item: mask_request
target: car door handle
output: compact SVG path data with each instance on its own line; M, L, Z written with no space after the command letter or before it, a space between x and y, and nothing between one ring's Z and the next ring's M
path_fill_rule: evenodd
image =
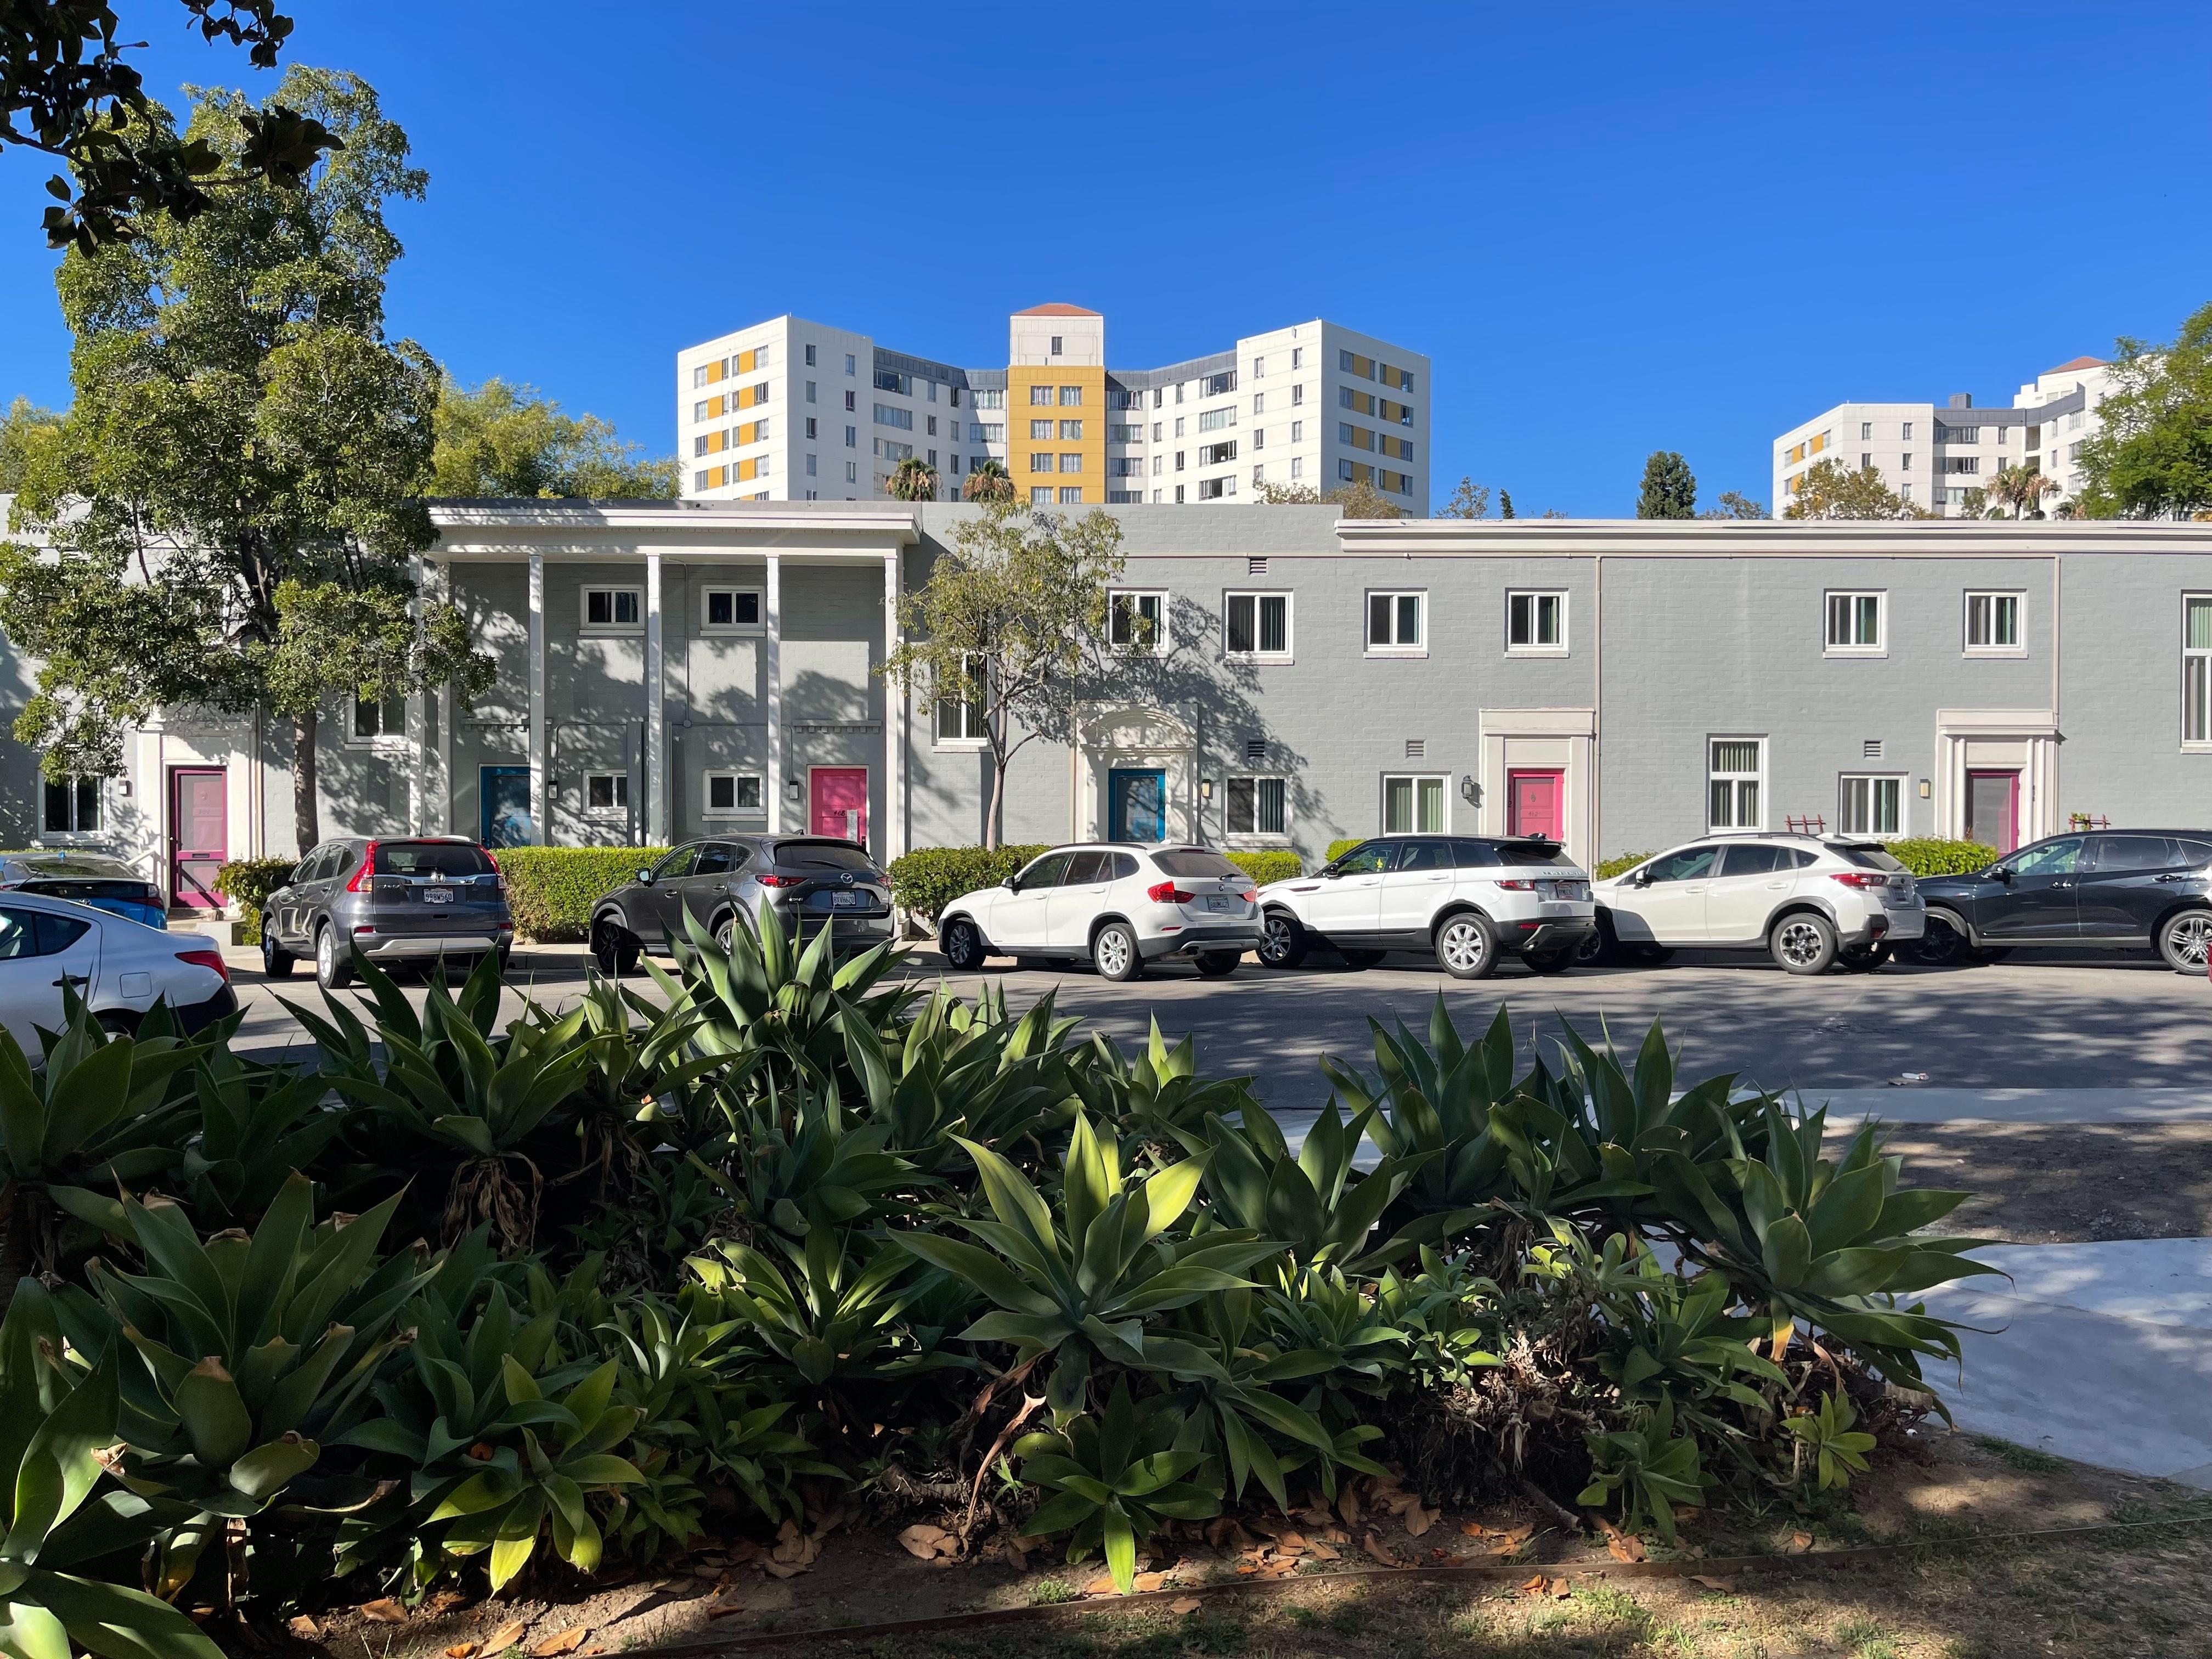
M2073 880L2061 878L2054 880L2052 884L2054 890L2065 889L2072 889L2076 885Z
M1681 890L1686 895L1703 895L1707 890L1704 884L1686 885Z
M88 975L66 975L51 982L58 988L66 985L83 986L89 983Z
M1769 890L1785 890L1794 884L1786 880L1770 881L1765 885Z
M2155 880L2160 883L2177 883L2197 879L2195 872L2170 872L2156 876Z
M1454 878L1450 873L1438 873L1431 875L1427 879L1432 883L1443 883L1451 881Z

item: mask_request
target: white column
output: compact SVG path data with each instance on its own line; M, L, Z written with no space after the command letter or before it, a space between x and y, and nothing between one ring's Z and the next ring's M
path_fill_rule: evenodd
M431 833L453 833L453 744L457 706L450 680L441 690L438 704L439 732ZM451 561L441 561L434 566L437 598L442 602L450 602L452 592Z
M766 555L763 669L768 732L768 767L764 782L769 834L782 833L784 811L784 750L781 714L780 648L781 635L780 556L771 551Z
M531 813L538 845L549 844L547 771L548 764L544 571L543 554L533 553L529 556L528 594L529 656L529 750Z
M420 686L410 686L406 701L405 731L409 763L407 823L410 836L425 834L427 714L425 692ZM424 609L428 562L417 555L410 562L416 595L410 605L414 617L414 640L418 653L422 648L425 632Z
M888 674L881 677L884 701L885 823L878 844L885 864L907 851L905 783L908 709L909 700L905 688ZM900 644L901 554L895 550L884 558L884 659L888 662Z
M665 646L662 604L661 557L656 551L646 555L647 585L644 685L647 702L644 766L645 779L646 836L649 844L660 845L671 839L665 726Z

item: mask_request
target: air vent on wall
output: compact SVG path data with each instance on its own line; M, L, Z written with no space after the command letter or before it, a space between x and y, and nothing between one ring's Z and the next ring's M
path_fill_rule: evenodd
M1884 747L1884 740L1877 738L1863 740L1863 757L1870 760L1876 760L1883 757Z
M1264 762L1267 757L1267 744L1265 738L1252 738L1247 739L1245 745L1245 757L1248 763L1257 763Z
M1407 760L1414 760L1425 758L1425 740L1421 738L1410 738L1406 740L1405 756Z
M1263 556L1249 556L1248 560L1248 576L1261 576L1266 574L1267 570L1267 559Z

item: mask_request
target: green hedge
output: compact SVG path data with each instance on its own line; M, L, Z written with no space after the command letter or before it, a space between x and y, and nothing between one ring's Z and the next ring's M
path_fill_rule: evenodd
M1999 856L1995 848L1975 842L1921 836L1886 842L1886 849L1917 877L1972 872L1994 863Z
M1258 851L1228 851L1224 855L1250 876L1259 886L1297 877L1304 873L1302 862L1296 853L1286 850L1261 850Z
M1333 840L1328 844L1326 854L1326 860L1332 862L1353 848L1373 837L1360 836Z
M261 915L269 896L287 881L297 861L288 858L264 858L228 861L218 867L216 887L239 908L238 941L242 944L259 943Z
M525 847L496 848L493 854L507 883L507 897L519 938L539 943L581 942L587 937L592 907L601 896L634 878L636 872L659 860L669 849L665 847Z
M1601 860L1593 873L1595 879L1607 881L1653 856L1653 851L1640 851L1620 854Z
M994 851L979 847L930 848L915 849L890 862L889 869L895 903L919 918L933 921L944 907L964 894L1001 884L1028 862L1048 850L1048 844L1008 844Z

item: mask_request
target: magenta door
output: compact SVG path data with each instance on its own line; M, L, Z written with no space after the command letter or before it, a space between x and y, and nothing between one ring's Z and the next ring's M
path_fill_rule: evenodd
M868 772L866 767L817 767L810 769L811 830L812 834L849 840L866 846L867 842Z
M2016 770L1970 771L1967 775L1966 838L1994 848L1999 854L2008 854L2018 847L2018 802L2020 774Z
M1563 807L1564 775L1561 769L1512 769L1508 774L1508 834L1515 836L1539 836L1556 842L1563 840L1564 816Z
M220 909L224 902L216 887L217 872L228 859L227 776L223 769L179 769L172 770L171 890L173 904L192 908Z

